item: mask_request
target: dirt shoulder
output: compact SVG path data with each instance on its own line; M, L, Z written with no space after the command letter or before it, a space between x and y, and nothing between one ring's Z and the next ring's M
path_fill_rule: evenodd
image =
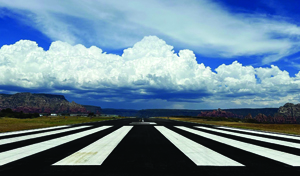
M218 121L208 121L204 119L188 118L169 117L170 120L175 120L191 122L197 123L214 125L232 127L246 129L260 130L264 131L275 132L281 133L292 134L300 135L300 124L264 124L250 123L238 122ZM169 119L166 117L160 117L158 118Z
M26 130L40 128L50 127L64 125L68 125L84 123L101 121L106 120L112 120L116 118L108 117L92 117L94 118L86 117L80 117L62 116L58 116L56 117L41 117L29 119L25 119L9 118L6 117L0 118L0 132L8 132L13 131ZM118 118L123 118L121 117L115 117Z

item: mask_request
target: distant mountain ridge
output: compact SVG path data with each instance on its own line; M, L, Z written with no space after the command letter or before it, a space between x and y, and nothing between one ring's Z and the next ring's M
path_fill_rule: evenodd
M0 109L4 109L9 108L13 110L18 112L22 111L25 113L36 113L34 112L41 113L88 113L87 109L83 106L74 102L70 102L66 100L66 99L63 95L43 94L34 94L26 92L22 93L18 93L10 95L11 94L0 94Z
M300 117L300 104L287 103L279 108L249 108L213 110L199 110L177 109L145 109L141 110L127 109L116 109L108 108L102 109L98 106L86 105L81 105L74 102L69 102L63 95L45 94L34 94L26 92L25 93L7 94L0 94L0 110L8 108L18 112L22 111L25 113L85 113L93 112L95 113L112 114L130 117L153 117L180 116L191 116L195 117L200 115L205 116L215 115L232 116L238 118L245 118L246 116L250 117L249 114L253 117L259 116L258 120L263 121L299 121ZM264 120L260 120L261 119L266 119Z
M102 111L103 114L111 114L123 116L128 117L137 117L139 110L129 109L119 109L107 108L103 108Z
M123 109L116 109L108 108L110 109L103 108L101 113L108 114L116 114L121 116L125 116L146 117L156 117L177 116L193 116L195 117L202 112L212 112L215 110L198 110L178 109L145 109L141 110ZM227 112L230 112L237 115L244 117L250 113L254 116L255 116L261 113L262 114L271 115L273 116L278 110L278 108L259 108L255 109L249 108L243 108L239 109L221 109Z

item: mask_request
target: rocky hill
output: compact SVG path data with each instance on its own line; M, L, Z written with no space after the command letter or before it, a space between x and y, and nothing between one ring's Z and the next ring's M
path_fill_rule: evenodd
M240 118L244 117L242 115L238 115L228 111L224 111L219 108L218 110L214 110L210 112L208 111L201 111L201 113L196 116L203 117L227 117Z
M276 115L276 116L291 117L300 117L300 103L295 105L292 103L287 103L283 106L279 107L278 112Z
M75 101L71 102L67 101L63 95L41 94L21 93L17 93L12 95L6 94L0 94L0 110L3 109L9 108L13 110L18 112L22 111L25 113L36 113L34 112L41 113L86 113L88 112L85 107L81 105L74 102Z
M275 114L274 119L276 119L280 120L281 123L300 123L300 104L287 103L283 106L279 107L278 111L279 112Z
M81 105L89 112L91 112L97 114L101 114L102 112L102 111L101 107L89 105Z

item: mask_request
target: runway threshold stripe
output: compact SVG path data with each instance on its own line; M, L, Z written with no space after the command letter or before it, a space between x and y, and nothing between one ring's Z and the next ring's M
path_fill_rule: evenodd
M163 126L155 126L156 129L161 133L180 150L198 166L244 166L244 165L237 162L206 147L199 144Z
M100 131L112 127L110 126L104 126L96 128L77 133L69 135L54 139L34 144L15 149L7 151L0 153L0 166L32 155L41 152L52 148L66 143L83 137Z
M236 131L251 133L257 134L261 134L270 136L279 137L290 139L300 140L300 137L286 135L280 134L274 134L266 132L262 132L249 130L239 129L235 128L221 127L216 127L222 129L226 129Z
M10 132L0 133L0 137L5 136L12 135L21 134L33 132L42 131L56 129L68 127L70 127L66 125L64 126L59 126L53 127L43 128L28 130L18 131Z
M76 127L70 128L59 130L47 132L39 133L40 134L25 135L27 136L14 137L0 140L0 145L2 145L10 143L17 142L30 139L46 136L50 135L57 134L70 131L86 128L91 126L79 126L81 127Z
M182 130L187 131L200 136L219 142L239 149L252 153L271 159L277 161L293 166L300 166L300 156L295 155L275 150L264 147L259 146L231 139L223 137L192 129L185 127L179 126L175 126L178 128Z
M255 140L265 142L276 144L289 147L300 149L300 144L298 143L296 143L284 141L273 139L262 137L255 136L244 134L232 132L225 131L211 128L204 127L200 127L196 126L196 128L212 131L235 136L246 138Z
M53 164L54 165L101 165L114 149L121 141L127 134L131 129L134 126L123 126L117 130L107 135L93 143L82 149L63 159Z

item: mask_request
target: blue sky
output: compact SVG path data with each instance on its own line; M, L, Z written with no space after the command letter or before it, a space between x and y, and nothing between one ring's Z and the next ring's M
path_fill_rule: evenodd
M299 103L300 77L300 22L299 1L263 0L244 1L230 0L207 0L165 1L155 0L141 1L131 0L121 3L115 0L106 1L100 0L71 0L61 1L57 0L47 1L29 0L25 2L21 0L0 0L0 93L9 93L24 92L62 94L69 100L82 104L98 105L104 108L118 108L139 109L164 108L195 109L279 107L288 102Z

